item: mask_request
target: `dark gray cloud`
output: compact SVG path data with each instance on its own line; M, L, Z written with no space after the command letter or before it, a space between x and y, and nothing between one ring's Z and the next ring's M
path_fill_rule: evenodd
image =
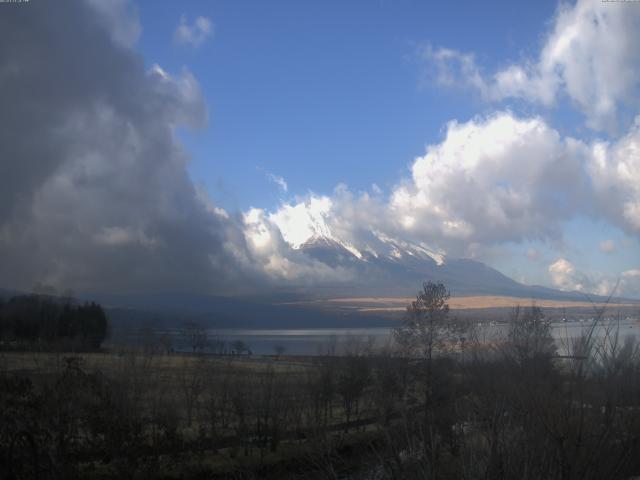
M0 285L27 288L40 281L64 288L122 291L155 289L220 291L242 281L236 261L245 254L244 239L237 226L238 220L215 211L195 188L186 171L187 156L175 140L173 130L179 123L197 127L206 124L207 112L198 84L187 70L173 77L158 67L148 69L130 45L139 30L130 16L125 2L113 2L113 9L82 0L49 1L35 0L25 4L4 6L0 18L0 201Z

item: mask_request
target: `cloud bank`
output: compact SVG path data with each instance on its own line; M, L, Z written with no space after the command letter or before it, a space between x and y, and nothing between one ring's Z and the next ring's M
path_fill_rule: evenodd
M262 230L278 232L267 237L248 230L246 236L263 246L269 244L271 258L278 253L280 244L296 248L316 236L338 239L357 256L361 251L381 252L386 239L418 245L438 254L456 257L477 257L493 246L530 241L554 242L562 240L564 226L569 220L582 216L601 220L637 237L640 233L640 122L636 121L627 134L614 142L596 141L588 143L571 137L564 137L539 117L522 117L503 111L463 123L450 122L440 143L427 146L425 155L415 158L408 178L401 180L385 197L380 191L353 193L344 185L337 187L332 196L310 195L297 201L282 204L274 213L260 210L259 221ZM559 288L607 293L603 281L588 279L563 259L549 266L550 281ZM624 293L638 295L630 280ZM610 252L610 244L605 242L603 249ZM537 251L530 255L537 258Z
M633 235L640 233L640 191L636 179L640 178L640 130L637 123L620 141L587 143L570 137L564 137L540 118L521 118L509 112L501 112L485 117L478 117L465 123L449 122L442 142L428 146L425 155L416 158L411 167L411 176L398 184L385 199L381 194L353 194L344 186L338 188L332 198L311 195L310 200L284 205L270 217L293 246L300 245L315 233L327 235L322 229L338 230L347 239L358 238L358 230L381 230L414 241L424 238L455 255L470 255L469 247L476 243L487 245L528 240L547 240L561 237L564 222L580 214L600 217Z
M487 101L499 101L511 98L519 98L551 107L563 95L585 116L588 126L597 130L617 131L620 114L636 110L640 102L640 48L640 9L635 5L595 0L579 0L575 5L560 4L537 57L510 64L490 74L484 72L476 62L474 55L446 48L434 48L428 44L420 53L432 68L432 72L437 82L446 86L462 86L476 89Z
M0 101L3 111L0 127L0 255L4 267L0 270L0 285L29 289L36 281L83 290L102 289L111 291L180 289L200 291L222 290L244 274L236 259L244 255L243 237L238 222L209 207L195 188L186 170L188 157L174 137L174 128L180 124L199 129L207 124L207 110L197 81L187 69L173 76L158 66L146 70L142 59L131 48L140 29L125 2L100 3L71 0L62 8L53 2L31 2L19 8L6 8L0 17Z

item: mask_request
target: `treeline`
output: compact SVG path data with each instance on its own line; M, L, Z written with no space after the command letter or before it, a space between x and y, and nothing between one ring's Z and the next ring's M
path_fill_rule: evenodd
M37 344L43 348L94 350L100 347L108 332L108 319L102 307L94 302L81 304L76 304L70 299L62 299L55 296L35 295L28 295L15 296L6 301L0 301L0 345L5 348L30 348Z
M342 356L326 355L303 361L233 357L128 352L108 356L58 357L31 377L14 374L9 359L0 379L0 469L19 478L192 478L355 479L572 480L629 479L640 475L640 347L633 337L624 337L616 324L587 327L559 353L541 308L515 309L504 337L486 339L453 323L447 307L448 292L441 285L427 284L406 312L404 324L395 331L394 342L383 349L354 336Z

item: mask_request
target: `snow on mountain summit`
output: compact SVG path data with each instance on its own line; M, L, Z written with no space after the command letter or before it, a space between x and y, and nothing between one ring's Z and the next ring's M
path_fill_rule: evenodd
M423 242L419 244L415 244L392 238L379 231L372 232L381 243L391 248L390 255L396 258L400 258L404 255L421 258L429 258L437 263L437 265L441 265L445 263L445 253L441 251L433 249Z
M332 238L333 236L327 222L327 218L330 212L332 205L331 199L327 197L312 197L307 201L292 205L285 204L277 211L269 216L270 220L277 226L281 233L283 238L292 248L297 249L314 237L321 237Z
M437 265L443 265L445 261L445 252L430 247L424 242L412 243L394 238L378 230L366 230L348 234L348 239L332 230L330 219L334 205L329 197L312 196L305 201L294 205L284 204L276 212L269 214L269 220L277 226L285 242L294 250L300 250L317 255L320 249L323 253L322 259L333 249L334 254L334 264L337 258L348 262L350 255L360 261L367 262L385 258L392 261L426 261L433 262Z

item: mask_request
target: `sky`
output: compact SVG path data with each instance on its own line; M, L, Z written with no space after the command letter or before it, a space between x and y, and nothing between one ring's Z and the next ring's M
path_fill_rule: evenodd
M0 122L0 250L6 267L0 274L0 287L28 288L37 283L77 289L123 291L180 289L210 292L337 281L346 274L306 257L296 248L315 234L335 238L358 254L375 249L386 238L425 246L446 256L478 259L521 282L608 295L617 283L619 294L640 298L640 50L640 3L581 0L577 2L429 2L406 0L270 2L231 0L160 2L149 0L69 0L57 3L35 0L22 4L0 4L0 103L5 111Z

